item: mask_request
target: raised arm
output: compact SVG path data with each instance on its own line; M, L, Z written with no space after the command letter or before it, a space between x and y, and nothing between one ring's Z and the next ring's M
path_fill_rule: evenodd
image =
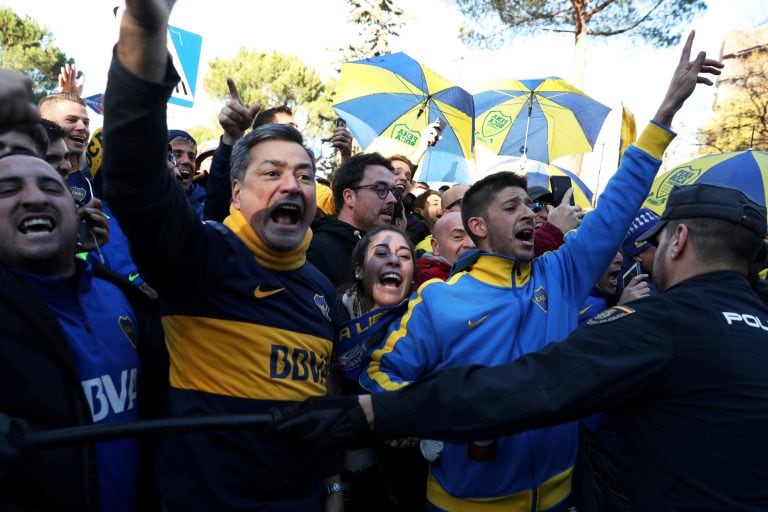
M131 73L142 79L153 82L161 82L165 75L167 56L166 45L168 21L175 0L126 0L126 8L121 19L119 38L117 45L117 57L125 68Z

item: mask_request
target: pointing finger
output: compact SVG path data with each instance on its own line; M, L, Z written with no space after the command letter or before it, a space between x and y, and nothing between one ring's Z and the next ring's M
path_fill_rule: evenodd
M230 98L242 104L243 103L235 83L231 77L227 77L227 83L229 91Z
M563 197L561 201L561 204L569 204L572 198L573 194L573 187L570 187L563 195Z

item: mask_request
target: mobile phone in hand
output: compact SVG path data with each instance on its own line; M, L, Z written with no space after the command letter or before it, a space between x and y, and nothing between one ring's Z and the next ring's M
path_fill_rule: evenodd
M339 117L336 119L335 126L338 127L346 127L347 125L346 121L343 118Z
M572 182L570 177L566 176L551 176L550 179L551 189L553 196L553 200L552 204L556 207L560 205L564 196L568 189L572 188ZM573 195L571 195L570 202L571 207L574 205Z
M625 289L629 284L632 279L641 273L641 268L639 262L634 262L632 266L630 266L628 270L623 274L623 285Z
M433 122L438 124L438 129L441 133L443 131L446 125L446 123L442 118L438 118Z

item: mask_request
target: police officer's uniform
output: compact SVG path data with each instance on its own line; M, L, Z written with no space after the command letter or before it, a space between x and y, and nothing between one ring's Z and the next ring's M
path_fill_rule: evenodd
M391 439L411 435L442 439L484 439L575 419L599 410L613 410L625 455L622 476L634 510L768 510L768 310L751 289L746 277L736 272L713 272L686 279L661 294L604 311L561 343L552 343L539 353L529 354L503 366L455 368L436 373L398 392L373 395L376 436ZM715 217L734 221L763 236L765 232L765 211L738 191L697 184L672 193L658 229L672 218Z

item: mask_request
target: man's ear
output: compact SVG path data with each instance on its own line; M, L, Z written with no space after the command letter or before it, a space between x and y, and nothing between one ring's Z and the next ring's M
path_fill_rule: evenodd
M691 248L690 241L690 232L688 226L684 224L679 224L675 229L671 240L670 253L673 260L678 260Z
M232 204L236 209L240 210L239 196L241 189L241 183L238 179L234 179L232 185Z
M436 256L440 256L438 244L433 233L433 236L430 241L432 249L432 253Z
M343 190L342 195L344 201L344 205L340 205L343 207L348 205L350 208L354 208L356 200L356 195L354 190L348 188Z
M467 222L467 226L472 234L476 237L480 239L485 239L488 233L487 226L485 219L479 216L474 217L470 217Z

